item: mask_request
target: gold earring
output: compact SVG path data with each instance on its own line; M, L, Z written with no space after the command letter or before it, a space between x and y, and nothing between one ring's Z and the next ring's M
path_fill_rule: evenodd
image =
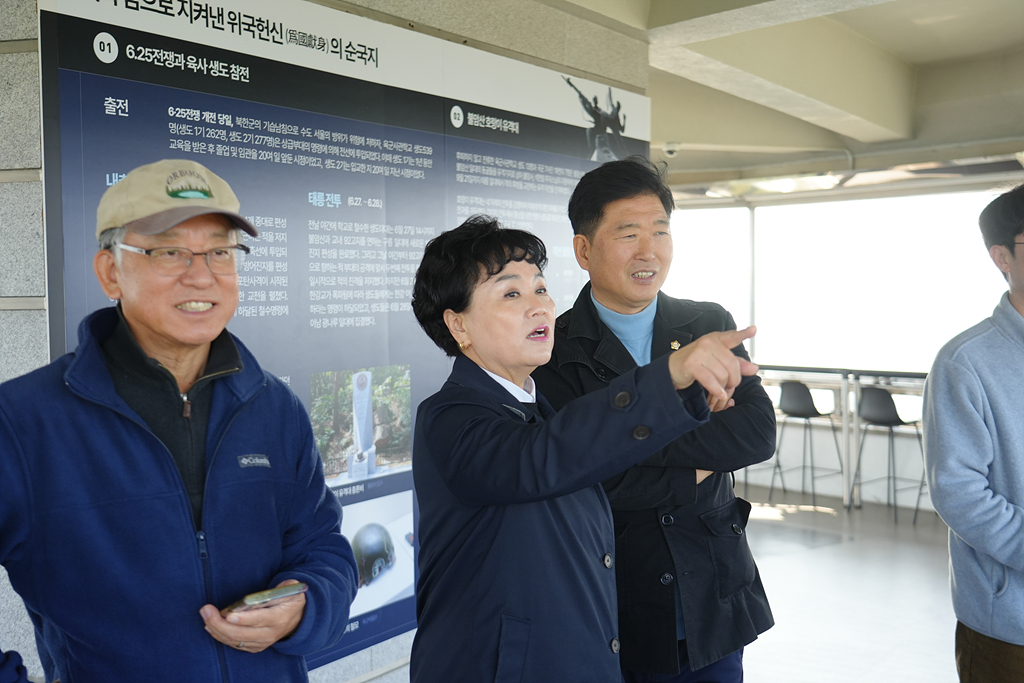
M465 351L469 346L468 342L460 341L458 344L460 350Z

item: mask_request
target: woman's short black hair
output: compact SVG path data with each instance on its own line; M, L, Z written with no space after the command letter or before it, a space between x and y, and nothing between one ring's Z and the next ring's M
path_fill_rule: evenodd
M428 243L417 271L413 290L412 309L420 325L437 346L450 357L461 353L444 320L444 313L448 308L459 314L468 308L473 290L481 282L501 272L510 261L525 261L543 269L547 261L546 248L539 238L526 231L502 228L495 218L484 215L474 215L457 228L443 233Z
M649 194L655 196L661 203L667 215L671 216L674 205L672 191L665 182L664 171L644 156L632 156L625 159L608 162L588 172L580 179L569 200L568 214L574 233L583 235L592 240L603 218L605 207L615 201Z
M1016 237L1024 232L1024 183L993 200L981 213L979 217L979 223L986 248L990 250L992 246L999 245L1004 246L1014 255Z

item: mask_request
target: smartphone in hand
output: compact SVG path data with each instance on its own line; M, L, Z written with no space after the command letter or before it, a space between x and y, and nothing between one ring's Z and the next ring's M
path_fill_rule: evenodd
M296 595L307 591L308 587L305 583L300 582L295 584L291 584L249 594L240 600L221 610L221 616L226 616L230 613L250 610L252 609L268 607L278 603L284 598Z

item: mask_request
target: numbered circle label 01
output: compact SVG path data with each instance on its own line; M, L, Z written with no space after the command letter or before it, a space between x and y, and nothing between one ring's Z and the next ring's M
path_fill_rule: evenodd
M461 128L464 122L464 113L461 107L455 104L451 109L450 114L450 118L452 125L456 128Z
M100 61L108 64L114 62L118 56L119 50L117 42L113 36L106 32L100 32L94 39L93 45L95 54Z

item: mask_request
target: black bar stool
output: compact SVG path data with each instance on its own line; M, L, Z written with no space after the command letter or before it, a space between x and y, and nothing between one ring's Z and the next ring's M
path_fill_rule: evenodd
M894 507L894 521L898 521L898 508L896 499L897 491L918 488L918 493L913 522L916 524L921 496L925 487L925 474L923 470L920 482L915 479L897 476L895 460L895 446L894 431L896 427L913 425L921 451L923 460L923 446L919 420L910 422L902 420L898 414L890 392L880 387L862 387L858 412L861 420L864 424L850 493L849 506L853 505L853 491L856 486L885 479L887 483L887 505ZM863 482L860 481L861 471L861 459L868 430L871 425L888 428L888 453L887 476ZM898 482L913 482L914 485L898 486Z
M779 408L784 415L803 420L803 445L801 471L801 491L806 494L806 484L809 477L812 491L812 504L816 506L816 495L815 480L820 477L842 475L843 465L836 429L832 417L833 413L822 413L816 408L808 387L800 381L786 381L781 383L781 393ZM836 448L838 469L816 467L814 459L811 418L828 417ZM786 491L783 473L798 467L783 469L780 463L781 448L786 424L784 419L780 430L769 494L770 502L777 474L784 492ZM824 470L820 474L816 470Z

